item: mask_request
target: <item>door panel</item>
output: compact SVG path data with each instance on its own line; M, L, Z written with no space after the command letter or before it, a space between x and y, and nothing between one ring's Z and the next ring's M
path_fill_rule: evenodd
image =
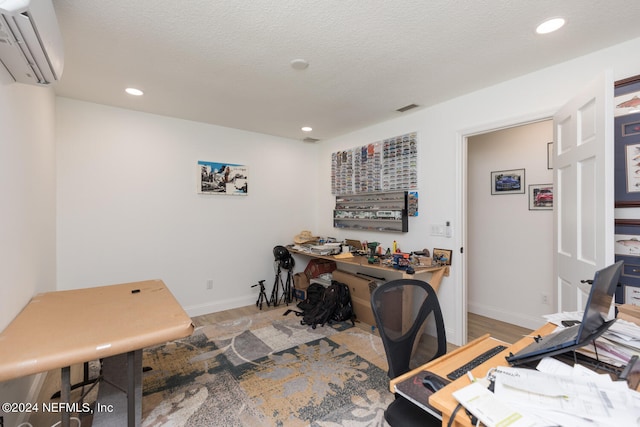
M556 188L555 217L557 290L559 311L583 310L590 287L580 281L593 278L595 271L614 262L613 237L614 216L613 203L614 191L613 180L614 174L613 151L613 81L611 72L607 72L562 107L554 117L555 148L554 157L554 181Z

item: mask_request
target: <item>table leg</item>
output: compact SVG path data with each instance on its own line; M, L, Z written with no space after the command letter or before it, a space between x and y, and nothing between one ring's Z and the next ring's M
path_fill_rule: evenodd
M127 353L127 369L128 373L127 378L127 405L128 427L137 427L138 423L136 421L136 374L135 351L131 351Z
M68 404L70 403L71 386L70 375L70 366L61 368L61 403ZM70 427L70 414L66 405L61 412L61 427Z

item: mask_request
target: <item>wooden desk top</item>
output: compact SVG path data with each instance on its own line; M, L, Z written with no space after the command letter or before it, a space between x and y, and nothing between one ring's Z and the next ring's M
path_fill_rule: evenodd
M290 253L308 256L314 258L326 259L342 264L367 268L402 274L402 278L415 278L415 276L425 273L432 273L432 277L429 281L430 285L437 291L443 276L449 276L450 266L413 266L416 274L410 275L403 271L379 264L368 264L368 256L355 256L347 258L337 258L332 255L321 255L289 248L288 249Z
M509 366L505 358L510 352L515 353L526 346L533 342L533 337L539 334L544 336L552 332L556 326L552 324L547 324L532 332L530 336L524 337L512 345L493 338L487 334L414 370L390 381L390 391L395 392L395 384L423 370L428 370L444 378L451 372L476 357L499 344L506 345L506 349L471 371L474 377L479 378L484 377L491 368L498 366ZM429 398L429 404L440 411L443 415L443 426L447 423L453 411L458 403L451 393L470 384L469 378L465 375L447 385ZM470 426L469 419L462 410L456 417L456 426Z
M0 335L0 382L32 374L140 349L190 335L194 331L191 320L163 282L159 279L123 284L74 290L50 292L36 295Z

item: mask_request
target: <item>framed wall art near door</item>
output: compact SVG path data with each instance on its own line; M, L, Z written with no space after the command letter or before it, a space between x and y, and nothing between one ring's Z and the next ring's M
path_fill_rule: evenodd
M506 194L524 194L525 190L525 169L513 169L509 170L495 171L491 172L491 195Z
M553 210L553 184L533 184L529 186L529 210Z
M615 207L640 207L640 75L630 78L616 82L615 87L614 113L615 161Z
M616 303L623 303L636 305L640 305L640 220L630 219L615 219L615 261L624 261L623 270L619 282L620 284L616 290Z

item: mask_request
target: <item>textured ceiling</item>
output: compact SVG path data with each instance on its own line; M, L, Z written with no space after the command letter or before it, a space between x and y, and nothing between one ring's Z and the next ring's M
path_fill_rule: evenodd
M133 0L53 0L65 44L65 70L56 88L57 95L81 100L296 139L310 137L323 140L400 116L396 109L412 103L424 107L640 36L640 2L635 0L359 0ZM557 33L537 37L533 27L550 16L565 16L568 24ZM133 98L122 91L127 86L137 86L146 92L143 98ZM306 70L294 70L289 63L300 57L310 62ZM299 130L304 124L315 128L309 135Z

